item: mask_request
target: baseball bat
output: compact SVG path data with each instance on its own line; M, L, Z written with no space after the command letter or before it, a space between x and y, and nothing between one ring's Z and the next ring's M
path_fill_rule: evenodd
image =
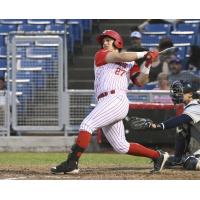
M174 53L175 51L176 53L177 47L173 47L175 46L171 47L170 47L163 50L159 52L158 52L160 56L163 55L161 56L166 56ZM149 56L148 58L148 56L147 54L147 58L151 59L150 58L152 57Z
M174 53L177 49L177 47L170 47L168 48L167 48L159 52L159 55L168 55L166 54Z

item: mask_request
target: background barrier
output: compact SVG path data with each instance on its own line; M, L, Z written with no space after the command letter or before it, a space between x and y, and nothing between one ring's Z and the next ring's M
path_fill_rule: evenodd
M135 116L145 118L149 118L153 120L154 122L159 123L173 116L178 115L182 112L184 106L180 105L175 106L172 104L150 103L134 102L136 103L130 103L128 117ZM164 145L171 146L174 144L174 140L176 132L175 128L173 129L169 129L164 131L146 130L133 131L128 125L126 121L124 120L125 131L126 135L126 139L130 142L136 142L148 145ZM107 145L108 143L105 137L100 130L99 132L98 130L98 142L102 144L103 145Z

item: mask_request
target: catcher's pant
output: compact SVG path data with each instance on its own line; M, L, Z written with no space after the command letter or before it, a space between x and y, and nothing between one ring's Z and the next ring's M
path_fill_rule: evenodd
M126 116L128 112L129 108L129 102L125 93L118 93L114 94L110 94L100 99L99 100L97 105L92 111L83 121L80 126L80 130L88 131L92 134L93 132L99 128L102 128L105 136L114 149L116 151L120 153L127 153L129 149L130 144L126 141L124 127L122 119L124 119Z

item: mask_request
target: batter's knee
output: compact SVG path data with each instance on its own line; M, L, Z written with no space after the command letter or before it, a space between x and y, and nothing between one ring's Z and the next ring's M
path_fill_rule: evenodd
M80 130L84 130L92 134L95 130L95 127L92 125L93 124L88 121L85 121L85 120L81 123L80 128Z
M129 148L129 143L127 142L128 143L124 143L113 145L113 149L118 153L125 154L128 152Z

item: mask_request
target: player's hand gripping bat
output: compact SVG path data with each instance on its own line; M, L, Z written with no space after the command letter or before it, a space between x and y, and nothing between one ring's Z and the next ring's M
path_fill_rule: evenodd
M146 66L150 65L148 64L156 60L158 56L168 56L174 53L177 49L177 47L170 47L168 48L167 48L159 52L155 50L151 51L148 52L146 56L146 62L147 60Z

